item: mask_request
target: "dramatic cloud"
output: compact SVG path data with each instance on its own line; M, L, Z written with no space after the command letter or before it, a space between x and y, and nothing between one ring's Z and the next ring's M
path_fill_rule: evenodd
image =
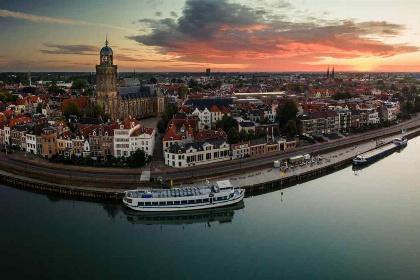
M97 46L83 45L62 45L58 44L44 43L43 45L48 48L52 48L49 50L43 50L39 51L42 53L49 54L57 54L66 55L70 54L75 55L73 54L80 55L96 55L98 54L98 50Z
M15 19L26 20L38 23L62 24L77 25L89 25L98 26L128 31L132 32L134 30L118 26L111 25L98 23L94 23L85 21L79 21L63 18L57 18L53 17L41 16L29 14L0 9L0 18L11 18Z
M177 19L171 12L172 18L158 19L142 19L138 22L148 27L147 32L136 36L127 37L144 45L156 47L163 54L177 55L180 61L200 63L226 63L226 59L235 60L241 63L261 63L263 59L270 62L316 63L326 58L351 58L375 56L388 57L403 53L416 52L419 48L411 45L386 43L386 38L400 36L405 30L405 26L384 21L357 22L353 20L328 20L311 17L299 21L295 20L288 20L285 10L290 9L290 4L286 1L278 1L277 6L284 11L284 15L274 14L262 8L252 7L223 0L187 0L181 16Z

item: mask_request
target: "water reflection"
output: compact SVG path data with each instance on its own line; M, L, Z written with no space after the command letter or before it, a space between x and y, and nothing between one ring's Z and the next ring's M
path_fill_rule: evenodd
M204 223L208 226L215 222L224 223L228 223L232 222L235 212L236 211L244 208L245 206L243 200L235 205L225 207L193 211L181 212L155 213L157 212L140 212L125 208L123 211L126 216L128 222L133 224L156 225L180 225L189 224Z

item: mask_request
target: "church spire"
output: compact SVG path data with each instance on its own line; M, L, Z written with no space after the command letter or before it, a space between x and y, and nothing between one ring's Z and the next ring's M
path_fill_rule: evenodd
M108 46L109 43L107 37L107 33L106 36L105 46Z
M327 74L327 78L328 80L330 76L329 67L328 65Z
M332 79L336 78L335 77L335 74L334 67L333 65L332 74Z

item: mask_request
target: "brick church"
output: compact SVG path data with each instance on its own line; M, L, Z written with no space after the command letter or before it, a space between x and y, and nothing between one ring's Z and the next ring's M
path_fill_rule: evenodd
M121 120L130 117L136 118L154 115L155 116L159 115L163 112L165 105L165 100L161 89L157 88L156 85L144 85L120 87L118 85L117 65L113 65L113 51L108 45L108 40L106 40L105 45L100 52L100 64L96 66L96 92L95 101L97 105L101 106L106 114L109 114L111 121Z

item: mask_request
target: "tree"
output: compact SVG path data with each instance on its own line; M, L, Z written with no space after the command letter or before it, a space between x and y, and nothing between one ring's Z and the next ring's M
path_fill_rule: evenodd
M290 136L294 136L298 134L298 130L296 125L296 121L294 120L290 120L286 123L285 130L286 134L288 134Z
M395 91L399 90L398 89L395 84L392 84L390 88L390 90Z
M149 82L152 84L157 84L157 78L155 77L151 77L153 78L150 78Z
M63 111L63 113L67 118L71 115L81 116L81 111L77 103L73 102L69 102L65 107Z
M104 118L104 112L102 107L98 105L93 105L88 108L87 116L93 118L97 118L102 117L103 120Z
M408 86L404 86L402 89L402 92L405 96L409 91L409 90Z
M187 96L189 92L189 89L186 87L179 87L178 90L178 94L181 99L185 99Z
M126 161L128 166L131 167L140 167L145 165L147 161L146 155L144 151L139 149L137 149L132 155L128 157Z
M36 113L42 113L42 103L38 103L36 109Z
M242 129L240 132L239 137L240 135L240 141L244 142L248 141L248 134L246 130Z
M236 120L232 117L225 114L222 118L221 120L217 121L216 126L216 128L221 128L225 131L229 131L230 129L234 127L236 128L238 125Z
M229 145L230 144L234 144L239 142L240 136L238 130L234 127L232 127L228 132L227 136Z
M253 130L249 130L248 133L248 139L250 139L251 140L256 138L255 131Z
M298 111L296 104L293 100L289 99L285 99L285 103L278 107L276 114L276 119L281 125L285 125L289 120L296 120Z
M301 89L299 85L298 84L294 84L292 88L292 91L300 93L301 91Z
M191 78L189 81L188 86L189 88L193 88L193 87L198 85L198 84L195 80Z
M171 79L171 83L176 83L177 79L174 77L172 78Z
M82 79L80 78L75 80L74 80L71 88L74 89L81 90L85 88L86 88L87 84L87 83L86 79Z
M273 133L274 137L276 137L280 136L280 128L277 126L276 125L273 129Z
M157 123L157 126L156 124L158 132L164 134L162 133L166 133L165 132L166 127L164 122L161 118Z
M338 92L340 93L336 93L332 95L332 99L337 100L345 99L349 99L351 98L351 94L347 92Z
M177 106L173 104L169 104L164 110L163 114L162 112L161 122L158 121L157 126L158 130L160 133L164 133L168 125L169 121L173 116L174 114L178 113L178 108Z
M201 92L202 91L202 87L198 85L197 85L192 88L194 92Z

